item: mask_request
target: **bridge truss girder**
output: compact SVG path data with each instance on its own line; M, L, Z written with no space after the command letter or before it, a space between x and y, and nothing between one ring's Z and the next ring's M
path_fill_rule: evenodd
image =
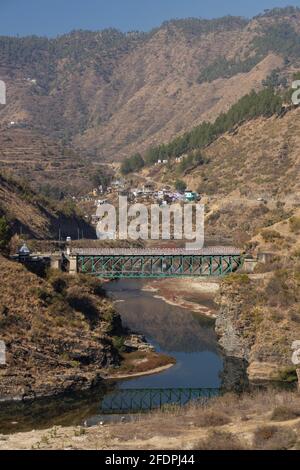
M81 273L86 273L101 277L110 278L156 278L194 276L222 276L234 272L243 265L243 257L240 255L186 255L77 255L77 270Z

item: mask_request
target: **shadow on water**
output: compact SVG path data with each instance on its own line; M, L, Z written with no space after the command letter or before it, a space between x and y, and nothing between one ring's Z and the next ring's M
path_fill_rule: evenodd
M159 387L163 388L180 387L199 387L218 388L220 384L220 374L223 368L223 361L218 346L213 322L184 308L167 304L164 300L157 298L151 293L143 291L144 282L139 280L125 281L113 281L107 285L107 290L110 296L116 300L116 308L122 317L123 324L132 330L142 332L151 343L155 346L157 351L170 355L176 359L176 364L171 368L159 374L122 381L120 388L152 388Z
M226 389L230 388L232 383L234 390L234 382L240 383L244 373L242 365L225 361L218 347L217 339L214 330L214 322L190 311L187 309L167 304L163 299L155 298L155 294L142 290L144 285L143 281L137 280L120 280L109 282L106 286L106 291L116 302L116 309L121 314L123 324L131 329L144 335L156 347L157 351L170 355L176 359L176 363L173 367L158 374L108 383L88 392L60 397L49 400L39 400L33 403L8 405L0 404L0 432L16 432L47 428L56 425L91 425L97 423L103 418L101 414L101 404L105 396L109 395L114 390L133 389L152 388L219 388L226 383ZM105 416L105 421L114 420L120 420L120 417L111 417ZM127 415L126 420L134 419Z
M33 402L0 403L0 433L10 433L26 431L34 429L42 429L57 426L68 426L74 424L81 424L85 421L86 417L96 415L99 411L99 403L103 398L105 394L109 391L108 387L102 385L92 390L80 393L64 395L49 399L39 399Z

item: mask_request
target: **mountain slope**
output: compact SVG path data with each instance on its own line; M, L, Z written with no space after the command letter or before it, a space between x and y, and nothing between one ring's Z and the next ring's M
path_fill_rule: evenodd
M201 158L198 163L182 168L182 163L174 162L168 165L146 167L142 172L143 176L156 182L158 187L169 185L173 186L177 179L183 179L190 189L200 192L206 211L206 236L222 237L230 235L235 243L242 245L260 229L274 224L291 216L300 205L300 187L299 183L300 165L300 148L299 127L300 107L294 107L281 116L276 114L269 118L261 117L244 122L225 133L201 150Z
M16 128L12 125L4 128L0 129L0 169L12 173L23 180L30 181L33 189L40 191L57 199L60 199L67 195L72 195L85 194L94 188L93 175L100 169L87 156L83 157L77 153L71 148L41 135L37 132L33 130L25 128Z
M21 234L40 239L56 238L57 240L59 229L62 237L70 236L76 239L78 235L77 228L87 238L94 237L94 230L80 217L76 213L71 207L59 207L33 191L29 187L23 183L8 176L0 173L0 217L4 215L12 227L14 233Z
M99 381L105 368L113 367L120 364L120 356L112 343L113 335L122 333L121 319L114 311L111 302L106 299L100 284L88 279L83 282L77 278L53 272L47 279L43 279L27 271L24 266L6 259L0 255L0 290L1 302L0 315L1 339L5 342L7 350L7 367L0 366L0 401L54 395L65 392L90 388ZM19 290L16 296L16 281Z
M0 76L8 82L8 104L0 110L0 124L15 121L35 129L54 138L61 138L66 142L71 142L99 159L118 160L137 150L143 151L150 145L167 141L205 120L211 120L228 108L239 98L250 91L261 87L261 82L277 67L289 80L299 58L300 11L289 8L269 12L250 21L241 18L227 17L216 20L202 20L194 19L170 21L147 34L139 33L124 34L114 30L98 32L77 31L53 40L33 37L25 38L0 37Z
M222 136L205 150L204 154L210 162L203 167L196 169L186 176L189 184L196 184L200 191L209 194L227 194L237 189L243 194L250 198L265 197L278 197L296 203L300 196L300 187L298 175L300 171L300 150L299 127L300 107L290 110L284 117L274 116L268 119L261 118L250 121Z

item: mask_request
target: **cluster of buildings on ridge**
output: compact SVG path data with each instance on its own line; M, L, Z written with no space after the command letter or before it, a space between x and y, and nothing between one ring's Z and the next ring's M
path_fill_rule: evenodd
M153 183L146 183L142 186L137 188L125 188L125 182L121 181L114 181L105 193L95 189L94 196L102 194L108 197L101 199L96 198L93 204L97 207L103 204L111 202L111 196L126 196L131 203L148 203L159 204L160 206L164 206L175 203L198 202L201 198L199 194L190 190L180 191L173 190L168 186L158 190L155 187ZM97 215L92 215L92 222L95 226L99 221Z

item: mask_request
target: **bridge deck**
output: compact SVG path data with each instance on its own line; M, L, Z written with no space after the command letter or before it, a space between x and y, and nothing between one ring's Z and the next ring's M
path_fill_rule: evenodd
M149 249L121 248L106 248L96 249L92 248L88 249L73 249L71 253L81 256L119 256L175 256L182 255L187 256L191 255L196 256L216 256L220 255L229 256L231 255L238 256L242 254L241 250L237 248L228 246L213 246L209 247L206 247L200 250L187 250L183 248L157 248Z

